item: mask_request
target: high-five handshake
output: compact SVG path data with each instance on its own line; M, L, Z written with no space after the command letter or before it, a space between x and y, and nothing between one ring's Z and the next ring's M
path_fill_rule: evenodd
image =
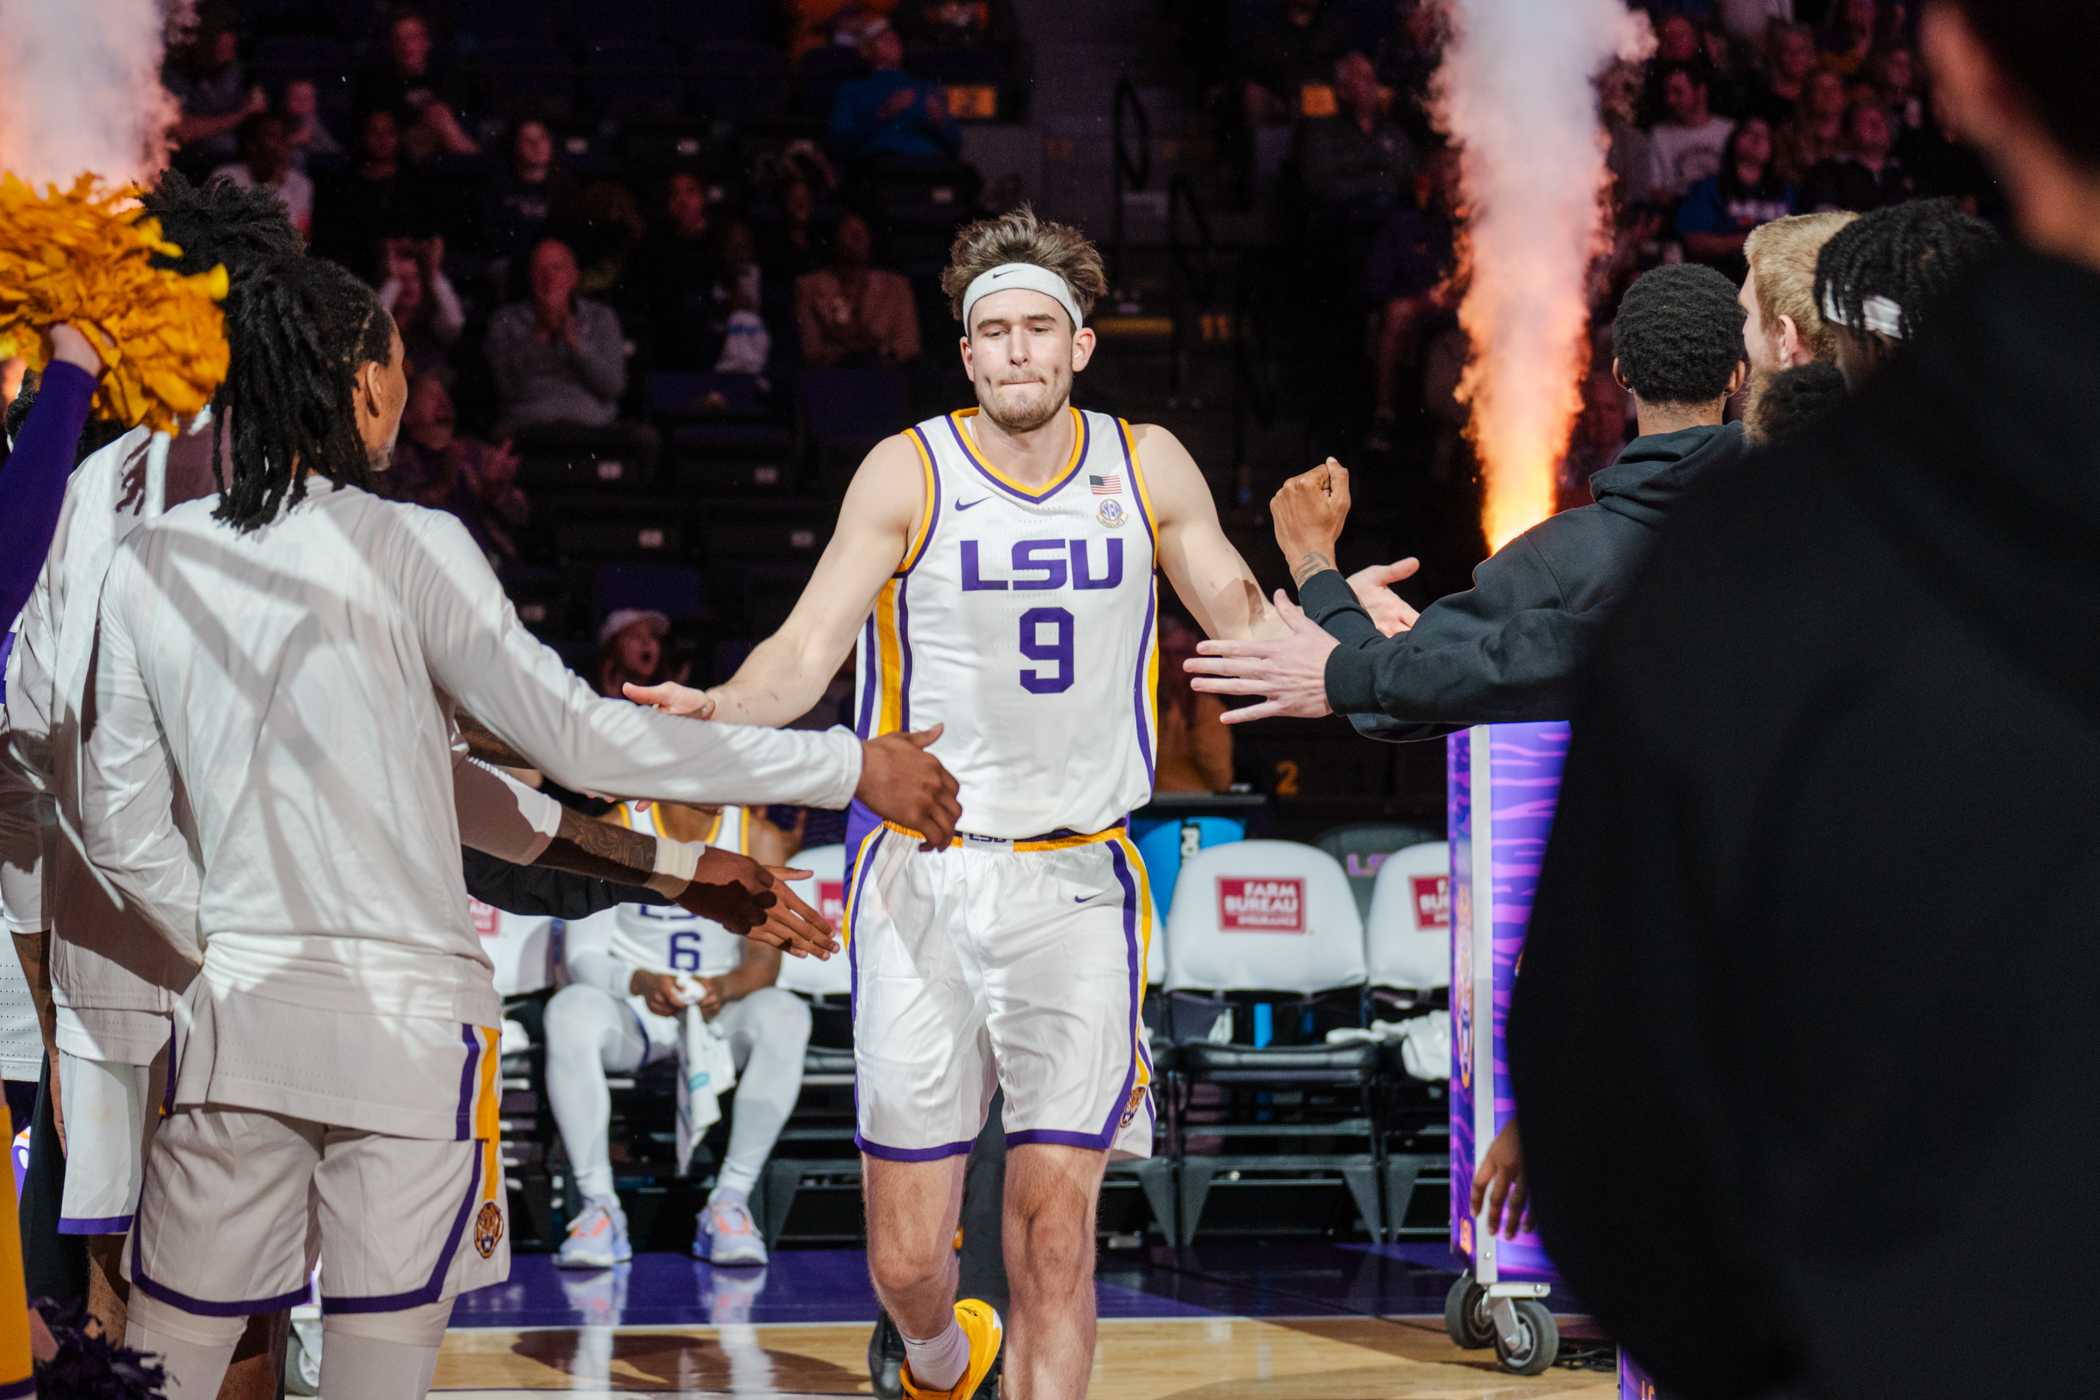
M1309 618L1285 591L1279 590L1272 601L1289 630L1282 636L1259 640L1207 640L1199 644L1199 655L1185 663L1196 691L1223 695L1261 697L1263 702L1226 712L1223 720L1230 725L1277 716L1316 718L1334 713L1325 682L1328 658L1340 643ZM1331 456L1322 465L1288 480L1270 501L1276 541L1299 588L1320 573L1336 569L1336 545L1350 509L1349 473ZM1352 594L1380 633L1390 637L1412 628L1418 614L1390 588L1417 572L1419 560L1409 558L1360 570L1347 580Z

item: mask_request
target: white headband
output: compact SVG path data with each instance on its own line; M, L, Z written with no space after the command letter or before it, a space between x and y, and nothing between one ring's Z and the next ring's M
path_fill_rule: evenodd
M1036 291L1052 297L1068 311L1075 333L1084 323L1078 302L1066 280L1053 271L1036 263L1005 263L981 274L972 281L965 293L962 305L962 317L965 333L969 332L971 312L976 302L990 294L1019 288Z
M1903 314L1899 305L1887 297L1877 295L1864 298L1860 320L1854 321L1843 314L1836 298L1835 286L1826 289L1822 314L1826 322L1857 331L1867 331L1895 340L1903 339Z

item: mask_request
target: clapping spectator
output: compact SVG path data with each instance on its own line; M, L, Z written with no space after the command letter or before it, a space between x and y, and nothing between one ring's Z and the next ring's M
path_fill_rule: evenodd
M205 10L193 39L169 66L164 83L179 104L180 114L173 131L184 162L208 170L238 157L236 133L247 119L268 109L267 97L259 86L252 84L240 62L240 41L232 15L221 6Z
M937 85L910 76L903 68L904 52L902 41L895 30L884 24L874 30L861 47L870 74L844 84L836 94L829 124L829 140L842 156L850 161L923 164L950 161L960 152L962 133L947 109L945 94Z
M916 308L907 279L896 273L874 268L872 233L865 219L850 212L841 219L835 234L832 266L800 278L796 286L796 314L803 360L810 365L831 366L870 362L907 363L917 360L922 350Z
M1300 111L1302 90L1306 85L1326 83L1335 62L1349 46L1347 28L1341 17L1326 10L1322 0L1278 0L1277 6L1245 47L1249 58L1241 86L1243 109L1248 125L1274 125L1288 122Z
M1804 80L1802 97L1793 117L1775 132L1775 161L1780 176L1798 185L1816 165L1838 157L1844 150L1846 101L1844 80L1828 70L1817 68Z
M492 180L485 196L482 225L487 242L485 251L498 259L521 255L543 238L564 229L577 200L576 186L567 173L556 164L553 139L547 125L535 118L519 122L511 135L509 167Z
M1375 221L1399 206L1406 196L1413 165L1413 145L1404 130L1385 115L1382 93L1373 63L1362 53L1351 52L1337 60L1332 70L1338 110L1334 116L1303 121L1297 130L1295 160L1307 195L1318 205Z
M419 151L427 146L432 154L470 155L478 153L478 145L469 134L459 110L465 97L461 86L440 70L433 57L433 41L429 21L420 11L403 6L394 10L387 32L387 51L384 59L359 77L356 93L360 109L385 108L394 111L403 123L402 135Z
M390 497L449 512L459 518L497 569L516 562L521 555L514 532L529 523L531 505L516 483L518 460L508 440L494 446L456 434L454 407L445 383L435 374L419 373L412 379L392 467L381 480Z
M1718 172L1724 148L1732 129L1727 119L1714 114L1710 107L1710 82L1699 64L1678 62L1662 70L1661 94L1667 114L1651 131L1651 187L1657 200L1679 200L1692 185Z
M402 340L410 375L428 375L449 384L452 374L450 355L464 328L465 316L461 303L443 268L444 244L441 237L398 241L389 251L389 275L378 291L379 302L393 317Z
M1809 211L1838 209L1865 212L1908 199L1912 190L1908 173L1895 157L1891 117L1876 101L1854 103L1846 115L1847 155L1815 166L1803 182L1802 205Z
M289 126L284 116L265 110L248 117L241 125L238 145L241 159L213 171L212 179L224 178L245 188L263 187L276 196L285 208L289 220L303 239L311 236L315 195L312 179L294 166Z
M306 170L310 162L337 159L345 154L344 148L319 117L318 86L310 79L300 78L289 81L285 86L281 106L292 151L292 163L297 169Z
M1746 273L1742 247L1749 233L1758 226L1795 212L1795 191L1774 173L1771 129L1763 118L1753 116L1737 125L1726 146L1721 171L1693 186L1678 209L1676 225L1688 258L1716 268L1733 282L1740 282Z
M562 241L543 239L531 254L529 299L502 307L491 320L486 349L499 397L498 432L516 436L523 447L538 439L563 446L605 447L654 460L656 435L645 426L618 423L618 401L626 386L626 343L617 315L606 305L577 295L579 275L573 252Z

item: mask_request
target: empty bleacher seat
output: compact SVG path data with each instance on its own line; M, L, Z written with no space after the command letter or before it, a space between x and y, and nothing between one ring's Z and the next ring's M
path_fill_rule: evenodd
M1367 927L1367 963L1371 986L1423 993L1449 988L1452 927L1449 902L1449 847L1445 841L1416 843L1385 858L1377 875Z
M1183 863L1168 924L1166 1003L1177 1046L1170 1137L1181 1165L1179 1236L1184 1245L1198 1232L1214 1182L1257 1185L1266 1177L1322 1176L1344 1184L1371 1237L1382 1237L1385 1219L1379 1173L1378 1047L1367 1043L1253 1044L1209 1038L1217 1026L1275 1025L1288 1039L1318 1036L1318 1010L1360 1027L1367 974L1361 917L1340 862L1311 845L1258 839L1199 851ZM1217 1094L1223 1105L1197 1122L1192 1099L1200 1087ZM1216 1138L1224 1151L1189 1152L1190 1137Z

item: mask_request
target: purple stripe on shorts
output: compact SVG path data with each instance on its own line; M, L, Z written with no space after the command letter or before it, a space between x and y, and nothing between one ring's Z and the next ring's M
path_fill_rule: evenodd
M1008 1134L1004 1138L1008 1148L1026 1145L1056 1145L1097 1151L1106 1149L1109 1143L1097 1134L1059 1130L1027 1130Z
M128 1215L94 1218L60 1217L55 1230L60 1234L89 1236L122 1234L128 1232L135 1217Z
M0 1385L0 1400L19 1400L23 1397L34 1397L36 1393L34 1377L32 1376L17 1382ZM4 657L4 651L0 651L0 657Z
M168 1287L149 1277L143 1262L141 1241L146 1230L143 1214L146 1187L142 1184L140 1209L130 1234L132 1283L154 1298L195 1315L221 1317L245 1317L286 1310L306 1300L310 1291L310 1282L303 1280L296 1290L275 1297L251 1300L215 1301L198 1299ZM150 1172L151 1157L149 1153L146 1170Z
M431 1279L422 1288L398 1294L356 1297L322 1294L321 1305L324 1312L355 1313L391 1312L437 1301L481 1185L482 1148L478 1142L471 1147L472 1155L467 1191L440 1252Z
M171 1024L167 1055L167 1070L162 1109L164 1115L172 1115L175 1107L176 1089L179 1054L175 1029Z
M472 1139L472 1111L478 1065L482 1047L472 1025L463 1023L463 1037L466 1053L461 1073L459 1104L457 1112L455 1141L467 1141Z
M849 966L849 1028L858 1024L858 966L857 939L852 938L852 917L858 910L867 875L884 840L889 833L887 828L877 826L871 842L865 835L861 839L867 843L865 854L859 854L861 848L857 845L850 848L848 875L847 928L846 949ZM859 1076L856 1056L856 1067L853 1088L857 1143L859 1116Z
M908 1163L941 1160L969 1153L974 1145L974 1139L955 1142L935 1147L911 1149L890 1147L875 1143L856 1132L854 1139L857 1148L866 1155L883 1160Z
M1138 1067L1137 1030L1145 977L1145 970L1137 936L1139 895L1120 842L1109 842L1108 849L1114 870L1124 893L1123 922L1130 980L1129 1012L1125 1022L1131 1050L1129 1068L1117 1097L1110 1107L1101 1132L1101 1145L1105 1147L1114 1140L1124 1105L1129 1101Z

